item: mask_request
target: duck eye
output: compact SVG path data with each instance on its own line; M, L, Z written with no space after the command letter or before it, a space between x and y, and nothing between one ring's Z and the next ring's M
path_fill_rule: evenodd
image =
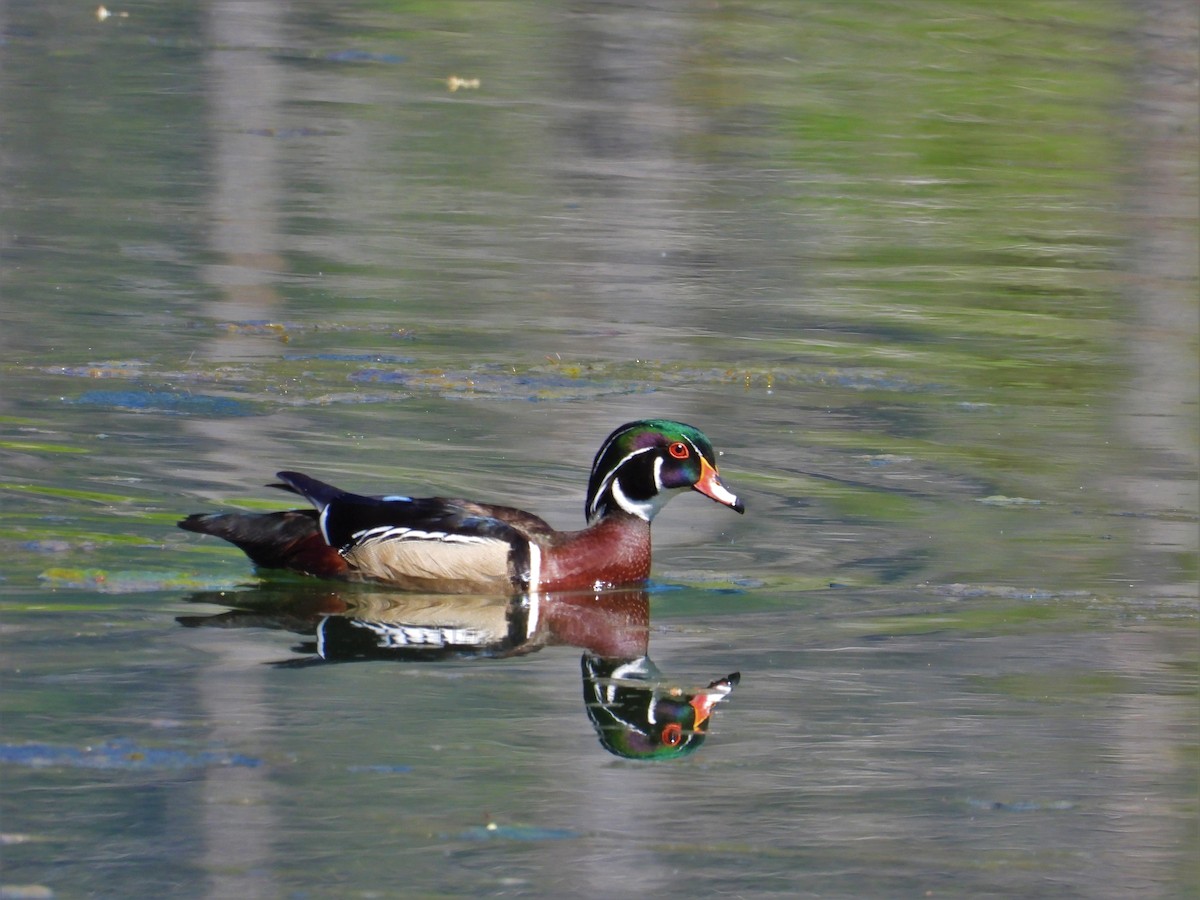
M671 747L677 746L682 741L683 735L681 724L675 723L671 723L664 727L661 734L662 743Z
M668 451L671 456L677 459L685 459L689 457L690 453L689 449L685 443L681 442L673 442L668 446Z

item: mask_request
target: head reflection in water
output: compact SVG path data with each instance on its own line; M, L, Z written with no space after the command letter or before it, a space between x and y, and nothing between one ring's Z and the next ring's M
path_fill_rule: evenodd
M470 660L481 666L488 660L520 656L554 645L583 649L582 670L585 709L602 746L611 753L631 759L669 759L692 753L705 739L714 706L728 696L740 678L736 672L698 689L685 690L667 678L648 657L649 601L645 590L511 597L406 594L397 592L289 585L247 591L193 596L192 601L227 606L226 613L178 618L187 627L279 629L307 636L294 650L300 655L275 664L291 668L386 660L401 663L441 663Z
M581 662L585 708L603 747L613 754L632 759L661 759L676 758L691 753L704 742L713 707L730 694L741 677L736 672L711 683L704 689L689 691L670 685L648 657L626 660L605 659L585 652Z

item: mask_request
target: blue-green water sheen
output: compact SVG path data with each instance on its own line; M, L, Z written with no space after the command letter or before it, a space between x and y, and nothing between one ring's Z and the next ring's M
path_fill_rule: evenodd
M198 3L91 7L51 0L0 6L0 833L0 897L366 898L422 896L1189 897L1200 891L1197 857L1197 21L1187 2L689 2ZM579 527L591 455L616 424L642 417L672 417L700 426L721 453L721 475L748 505L744 518L692 494L672 501L656 522L647 652L666 680L691 688L741 672L695 753L650 764L605 752L583 706L579 647L556 645L512 657L312 664L313 585L263 582L236 549L174 528L183 513L280 507L288 498L262 487L287 468L368 493L461 495L529 508L562 528Z

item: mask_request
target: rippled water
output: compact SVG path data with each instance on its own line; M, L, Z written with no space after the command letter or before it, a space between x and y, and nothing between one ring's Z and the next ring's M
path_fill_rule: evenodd
M1185 897L1197 892L1197 599L1196 22L1186 3L1020 2L992 10L962 4L402 3L384 7L221 3L89 10L53 1L0 8L0 121L4 121L0 400L3 896L187 897L624 896L659 891L741 896ZM331 596L308 582L260 581L240 553L173 527L185 512L281 506L264 484L288 467L366 492L449 493L525 506L564 528L580 525L587 466L600 440L618 423L654 414L696 423L723 453L721 471L749 508L742 518L693 495L673 501L656 522L654 583L580 639L600 607L567 610L548 646L509 641L508 607L485 604L459 626L505 639L454 659L314 663L323 617L339 602L372 632L430 636L428 607ZM652 763L615 756L599 737L584 650L654 660L645 684L690 693L739 671L695 753Z

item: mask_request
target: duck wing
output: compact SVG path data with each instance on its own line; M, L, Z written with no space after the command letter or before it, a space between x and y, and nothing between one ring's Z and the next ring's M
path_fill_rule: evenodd
M374 497L350 493L300 473L282 471L276 476L291 490L305 497L317 509L317 522L327 544L336 550L359 576L411 589L457 592L524 589L530 582L531 558L540 552L531 546L531 537L538 529L550 527L536 517L506 508L444 498Z

